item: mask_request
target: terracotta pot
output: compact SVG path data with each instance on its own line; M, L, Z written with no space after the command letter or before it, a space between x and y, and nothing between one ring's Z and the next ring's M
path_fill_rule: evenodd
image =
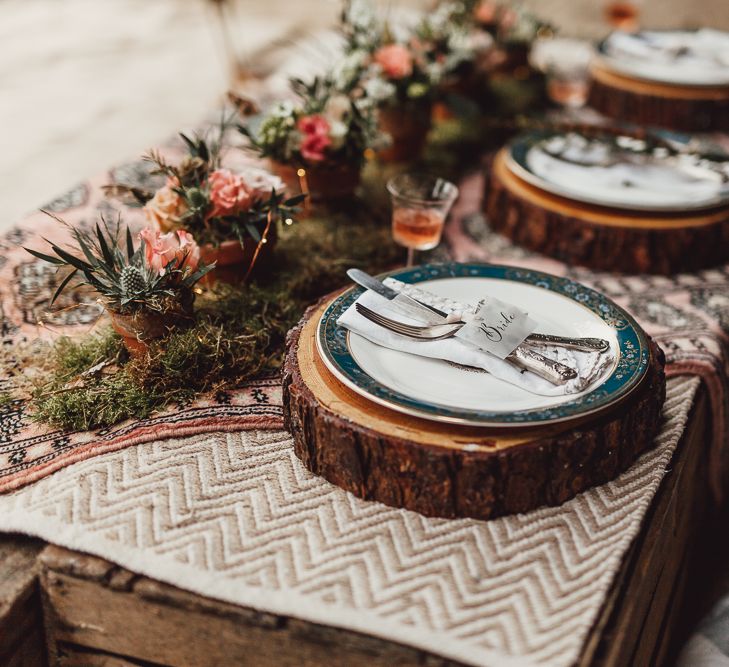
M379 111L379 126L381 131L388 134L392 141L391 145L377 153L381 160L388 162L401 162L415 160L420 156L425 145L426 139L431 126L431 116L432 106L431 101L403 106L390 106L382 107Z
M448 103L444 100L439 100L434 103L432 110L432 122L435 123L443 122L451 120L455 117L455 113Z
M360 181L360 165L342 164L298 165L285 164L271 160L270 165L271 170L285 182L290 193L302 193L302 181L297 175L297 170L302 167L305 171L305 179L310 201L317 202L331 201L352 197Z
M143 310L133 314L125 315L108 310L113 328L122 338L125 346L132 356L138 356L143 354L148 350L149 342L163 337L168 334L171 329L189 324L192 320L192 307L185 311L160 313L155 311L147 311Z
M215 262L216 266L201 279L200 284L209 286L218 281L230 284L239 284L246 275L253 257L257 244L252 238L245 238L243 248L237 239L224 241L217 245L205 244L201 245L201 258L204 263L208 264ZM267 241L261 248L253 270L252 275L256 275L270 266L277 239L277 229L276 224L272 224L267 235Z

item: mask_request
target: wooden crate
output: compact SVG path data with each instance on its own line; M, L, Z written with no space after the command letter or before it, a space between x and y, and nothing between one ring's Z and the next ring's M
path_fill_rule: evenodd
M37 583L37 556L44 547L43 542L20 536L5 536L0 542L0 665L7 667L41 667L46 665L46 646L43 630L40 599Z

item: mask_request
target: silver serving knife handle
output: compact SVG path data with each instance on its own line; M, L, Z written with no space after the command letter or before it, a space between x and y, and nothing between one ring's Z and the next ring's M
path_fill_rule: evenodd
M574 369L559 362L549 359L530 348L522 345L516 348L506 359L520 367L533 373L555 385L561 385L577 377L577 371Z
M575 338L566 337L550 334L532 333L525 339L525 343L537 345L549 345L551 344L567 348L589 352L604 352L608 350L610 345L606 339L585 337Z

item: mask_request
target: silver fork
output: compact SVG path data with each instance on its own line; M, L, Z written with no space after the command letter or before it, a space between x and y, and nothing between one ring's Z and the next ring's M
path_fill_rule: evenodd
M610 346L608 340L592 337L583 337L575 338L549 334L534 333L527 336L523 344L532 346L543 347L553 345L576 350L590 352L606 352ZM381 317L397 325L413 329L415 333L425 333L425 335L441 335L437 329L428 334L423 331L423 327L415 325L408 325L385 317L361 304L357 304L377 317ZM443 327L442 333L446 338L454 333L464 325L464 321L447 323L437 323L431 327ZM438 314L443 314L424 303L417 302L431 309ZM456 327L452 334L447 327Z
M451 338L465 323L441 324L423 326L406 324L389 318L374 311L357 302L355 306L357 312L367 319L380 326L400 335L423 341L432 341ZM522 369L530 371L554 384L559 385L577 377L577 373L573 368L550 359L525 346L519 346L505 359Z

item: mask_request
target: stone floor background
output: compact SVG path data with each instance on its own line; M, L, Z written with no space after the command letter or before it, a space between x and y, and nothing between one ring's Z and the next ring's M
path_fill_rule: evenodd
M163 136L196 122L225 93L228 78L211 0L0 0L0 231L25 214L87 176L111 164L139 154ZM234 42L248 53L253 53L273 40L297 33L301 35L334 23L341 6L340 0L234 0ZM706 25L729 28L729 5L726 0L635 0L641 4L646 25L660 27ZM569 33L597 37L606 32L602 19L603 0L525 0L528 6ZM383 8L405 5L425 7L432 0L379 0Z

